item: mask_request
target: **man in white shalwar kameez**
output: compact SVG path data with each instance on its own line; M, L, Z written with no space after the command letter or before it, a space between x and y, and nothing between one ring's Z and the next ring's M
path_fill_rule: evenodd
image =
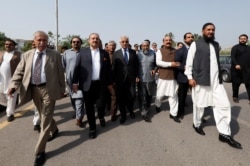
M175 57L175 50L172 46L172 40L171 36L167 35L163 38L163 43L164 47L158 50L156 54L156 63L159 68L159 77L157 85L157 90L155 103L157 112L160 112L161 100L164 96L168 96L168 99L170 107L170 118L174 120L176 122L180 123L180 121L177 116L178 110L178 99L177 92L178 86L177 82L175 78L175 70L174 72L175 67L179 66L180 64L181 63L177 62L174 61Z
M14 120L14 112L16 105L17 95L17 91L13 94L13 98L9 97L8 97L7 93L8 91L8 87L11 81L12 76L17 66L20 61L21 55L21 53L17 51L15 51L15 47L16 45L15 41L14 41L10 39L6 39L5 42L5 46L4 44L5 51L0 53L0 89L1 101L5 102L6 100L6 103L1 103L0 104L4 105L6 104L6 107L7 121L10 122Z
M217 129L219 132L219 140L223 142L227 142L231 146L237 148L241 148L240 143L236 142L231 136L230 124L231 118L231 108L229 100L225 89L222 83L220 68L219 63L219 44L214 41L215 26L211 23L207 23L202 27L203 38L200 39L192 43L189 50L186 63L186 69L185 73L187 76L189 81L189 85L192 86L193 113L193 126L195 130L198 134L205 135L205 133L201 127L201 123L204 112L204 107L212 106Z

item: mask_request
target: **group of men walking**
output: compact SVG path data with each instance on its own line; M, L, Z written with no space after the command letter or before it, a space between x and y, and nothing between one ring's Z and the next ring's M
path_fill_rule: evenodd
M201 135L206 135L202 128L204 109L209 106L213 108L216 125L219 135L219 140L227 143L231 146L237 148L242 148L241 144L234 140L231 136L230 124L231 118L231 112L230 103L222 82L219 60L219 44L214 40L215 36L215 25L212 23L205 23L202 28L202 38L193 42L194 38L191 32L184 34L184 44L182 48L176 50L172 45L172 37L167 35L163 37L163 47L156 51L150 49L150 41L145 39L142 43L142 48L137 52L129 47L129 38L126 36L121 36L120 41L121 48L116 51L116 43L113 41L108 42L106 51L101 48L100 43L100 36L96 33L91 33L88 40L90 47L85 48L81 48L82 40L78 37L73 37L71 41L72 48L65 51L62 56L57 51L47 48L48 42L48 35L42 31L37 31L34 35L34 41L36 48L25 52L21 57L19 53L9 52L5 54L3 63L0 55L1 73L5 78L11 78L4 86L4 93L10 97L9 102L15 102L15 96L18 90L20 91L20 99L22 103L33 100L41 119L41 130L35 151L36 156L34 165L42 165L45 161L45 150L46 142L54 139L57 135L59 131L53 116L55 101L63 97L65 90L64 70L72 105L76 113L76 124L81 127L83 126L83 118L86 111L89 128L89 138L93 139L97 137L97 129L95 113L97 111L101 127L106 127L105 112L107 101L109 101L111 112L111 120L116 122L118 107L120 111L120 125L126 122L128 113L130 118L135 119L134 106L134 102L137 95L138 97L139 108L143 119L147 122L151 122L148 113L154 93L155 85L155 74L157 73L159 78L156 87L155 109L158 114L161 110L161 101L164 96L168 96L170 111L170 118L179 124L181 119L185 114L185 104L188 88L191 87L192 98L193 102L193 127L196 132ZM249 76L248 67L240 64L244 59L242 55L238 56L238 52L243 52L245 48L244 44L240 44L239 49L232 49L233 62L236 70L246 70ZM237 89L241 82L233 81L234 96L234 101L239 98ZM14 119L14 109L7 111L8 122ZM249 95L249 77L242 76L246 82L246 87ZM11 62L9 67L4 67L6 61ZM7 41L6 45L15 44L11 41ZM247 38L246 34L239 37L241 38ZM11 53L12 57L7 55Z

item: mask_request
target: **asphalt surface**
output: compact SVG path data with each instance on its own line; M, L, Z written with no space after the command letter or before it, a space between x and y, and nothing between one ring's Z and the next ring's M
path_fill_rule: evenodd
M250 166L250 107L244 84L240 88L240 103L232 103L231 83L225 83L229 98L232 105L232 115L231 128L233 137L242 144L243 148L242 150L232 148L227 143L221 143L218 139L218 134L211 109L207 109L205 113L205 118L207 121L204 125L205 136L198 135L192 127L192 102L189 94L187 99L186 116L178 124L169 118L169 106L167 100L164 100L162 107L162 112L156 114L154 105L153 103L150 112L152 123L148 123L142 120L139 110L136 108L136 119L128 118L124 125L119 125L119 119L115 122L110 122L110 116L105 117L107 123L105 128L101 127L97 118L97 124L98 135L96 139L92 140L88 139L88 125L84 128L80 128L75 125L75 119L72 120L73 110L70 104L69 98L64 98L58 101L55 110L54 118L56 119L59 129L59 134L57 138L47 144L46 151L46 166L73 166L77 165L96 166L193 166ZM34 159L34 150L39 134L33 130L32 117L33 119L33 105L28 104L17 109L15 116L17 117L13 122L9 123L6 120L6 116L4 111L0 111L0 166L29 166L33 165ZM86 122L86 115L83 120Z

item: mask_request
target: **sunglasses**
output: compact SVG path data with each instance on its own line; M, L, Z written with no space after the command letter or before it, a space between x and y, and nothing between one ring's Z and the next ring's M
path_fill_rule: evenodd
M72 43L80 43L80 41L72 41Z

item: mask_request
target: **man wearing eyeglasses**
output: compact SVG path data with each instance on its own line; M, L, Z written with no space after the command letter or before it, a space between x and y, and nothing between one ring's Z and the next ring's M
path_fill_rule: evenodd
M81 48L82 41L80 37L76 36L72 38L71 43L72 48L65 51L64 50L63 57L63 65L65 70L66 76L66 80L68 87L69 92L72 106L75 111L76 121L76 125L80 126L78 127L83 127L83 123L82 122L84 114L84 111L83 96L74 97L74 93L72 91L72 82L75 65L77 57ZM79 90L78 93L81 93Z
M10 122L14 120L14 112L16 104L17 97L17 93L16 91L13 95L13 98L9 98L7 94L8 90L8 85L9 85L13 74L16 69L17 66L21 59L21 54L19 51L15 51L16 42L14 40L10 39L6 39L5 41L5 45L4 46L5 50L4 52L0 52L0 93L1 97L0 104L8 106L6 107L7 121ZM3 101L1 100L5 100L7 102L6 103Z
M127 117L126 114L126 108L128 109L131 118L134 119L135 117L133 110L134 103L136 91L135 89L136 85L136 82L139 82L139 61L135 51L129 48L129 38L126 36L122 36L120 39L121 49L118 50L114 53L113 58L112 71L113 69L113 79L116 86L116 91L117 99L121 114L120 124L126 123L125 122Z

